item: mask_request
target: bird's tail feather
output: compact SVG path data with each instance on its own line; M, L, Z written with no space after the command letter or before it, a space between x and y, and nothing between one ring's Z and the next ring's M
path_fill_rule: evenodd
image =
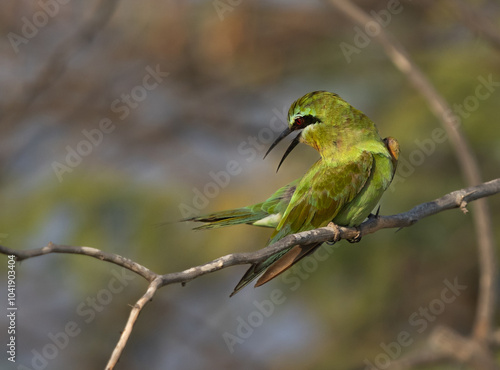
M252 264L235 288L230 296L232 296L262 274L255 286L257 287L262 285L273 279L288 269L303 258L316 250L322 243L313 243L315 244L303 245L297 245L281 252L277 253L260 263Z
M269 215L263 211L253 211L248 207L241 208L223 211L201 216L193 217L180 220L183 221L203 222L206 223L193 229L197 230L210 229L240 224L251 224Z

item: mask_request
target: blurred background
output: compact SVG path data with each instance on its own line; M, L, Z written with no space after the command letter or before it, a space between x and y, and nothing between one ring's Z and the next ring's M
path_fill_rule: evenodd
M397 179L381 200L381 215L401 212L465 186L448 139L435 133L440 124L420 94L414 90L365 30L355 26L327 2L241 1L42 1L3 1L0 14L0 166L0 244L23 249L44 247L48 242L89 246L128 257L159 273L177 272L229 253L256 250L264 246L271 231L246 225L210 231L191 231L193 225L175 222L183 217L261 202L283 184L301 176L319 157L313 149L299 145L276 174L276 168L287 144L281 144L266 160L261 159L274 138L285 126L284 118L291 102L314 89L334 91L375 121L382 137L397 137L403 152ZM142 312L119 363L118 369L344 369L385 368L390 360L419 348L436 325L446 324L467 335L474 319L478 278L477 251L471 215L455 210L438 214L402 231L382 230L353 245L342 242L307 260L283 277L255 290L250 286L229 300L229 294L247 267L234 267L191 281L185 286L165 286ZM24 369L103 369L120 335L132 306L148 287L146 281L114 265L83 256L53 254L28 260L17 265L17 365ZM499 32L500 4L496 1L362 1L355 1L366 11L379 16L385 30L396 36L454 109L479 163L484 181L499 177L500 155L498 108L500 101L500 45L486 29ZM500 222L500 197L489 197L493 226ZM0 338L6 339L7 318L0 316ZM0 301L6 308L7 286L0 284ZM1 258L0 274L6 274L7 258ZM2 358L2 368L11 364Z

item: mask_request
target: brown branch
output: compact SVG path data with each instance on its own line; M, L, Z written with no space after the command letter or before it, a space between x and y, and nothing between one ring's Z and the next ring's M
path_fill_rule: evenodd
M160 276L157 276L150 284L146 292L136 303L133 307L130 313L128 320L117 344L114 349L108 362L104 370L110 370L114 369L127 343L132 331L136 321L141 311L146 304L151 301L156 292L161 286L162 280Z
M438 325L431 333L425 346L407 354L401 358L391 362L388 368L391 370L405 370L426 365L434 365L448 362L452 360L456 362L467 363L474 369L480 369L485 370L492 369L496 369L495 361L483 345L473 337L469 338L463 336L454 330L446 326ZM488 344L495 344L496 337L492 334L488 339Z
M443 211L458 208L464 210L467 204L473 201L500 193L500 178L485 183L449 193L433 201L418 205L406 212L390 216L380 216L368 219L358 228L343 227L331 224L326 227L290 235L263 249L254 252L229 254L216 259L210 262L178 272L160 275L131 260L115 254L103 252L97 249L88 247L77 247L50 243L43 248L28 250L17 250L6 247L0 245L0 254L14 255L18 261L52 253L82 254L119 265L136 273L150 282L147 292L139 299L132 309L124 329L106 367L107 370L113 369L118 361L131 334L134 325L142 309L153 297L158 289L166 285L177 283L185 283L199 277L231 266L259 262L275 253L296 245L304 245L312 243L355 238L360 232L362 236L387 228L401 228L411 226L421 219Z
M83 246L72 246L55 244L50 241L47 246L38 249L24 250L16 250L8 247L0 246L0 254L11 255L16 256L16 260L20 261L35 257L52 253L79 254L89 256L103 261L110 262L130 270L150 281L154 280L158 275L140 264L129 259L116 254L105 252L95 248Z
M458 360L462 363L470 364L471 368L485 370L497 368L493 357L489 353L485 346L474 338L467 338L461 335L454 330L444 326L438 326L433 331L429 339L429 342L431 346L436 348L436 352L443 354L449 358Z

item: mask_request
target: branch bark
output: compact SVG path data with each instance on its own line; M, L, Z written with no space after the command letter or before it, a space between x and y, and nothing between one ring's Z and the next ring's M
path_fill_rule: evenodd
M123 331L117 344L114 349L108 362L104 370L112 370L116 365L125 347L132 332L134 326L136 322L141 311L147 303L151 301L156 292L161 286L162 281L161 276L156 276L154 280L150 284L146 292L136 303L133 307L131 311L126 325Z
M178 272L160 275L133 261L119 255L105 252L90 247L61 245L50 243L45 247L29 250L17 250L0 245L0 254L14 255L18 261L52 253L81 254L118 265L136 273L150 282L147 291L136 303L132 309L124 329L118 341L106 366L106 370L114 369L126 345L141 311L161 287L177 283L185 283L202 276L231 266L259 262L273 254L295 245L304 245L316 242L338 241L342 239L352 239L360 234L364 236L388 228L402 228L412 226L419 220L449 209L459 208L466 213L466 206L470 202L500 193L500 178L481 184L452 192L432 201L418 205L406 212L388 216L380 216L368 219L359 228L345 227L331 224L326 227L290 235L267 247L254 252L229 254L218 258L210 262ZM442 359L443 355L432 355Z
M95 248L83 246L72 246L56 244L51 242L46 246L38 249L24 250L17 250L2 246L0 246L0 254L11 255L16 256L16 260L20 261L35 257L53 253L78 254L89 256L103 261L110 262L130 270L143 277L150 282L156 278L157 274L134 261L116 254L105 252Z

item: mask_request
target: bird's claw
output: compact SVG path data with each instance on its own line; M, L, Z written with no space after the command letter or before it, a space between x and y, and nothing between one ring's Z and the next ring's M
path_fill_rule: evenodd
M362 238L361 231L357 228L356 227L357 231L356 236L352 238L348 239L345 239L350 243L356 243L360 242Z
M368 219L377 219L379 216L380 208L380 204L375 214L371 213L368 215Z
M326 226L334 230L335 234L334 238L331 240L326 242L326 244L331 245L333 245L340 240L340 232L338 226L332 222L331 222Z

